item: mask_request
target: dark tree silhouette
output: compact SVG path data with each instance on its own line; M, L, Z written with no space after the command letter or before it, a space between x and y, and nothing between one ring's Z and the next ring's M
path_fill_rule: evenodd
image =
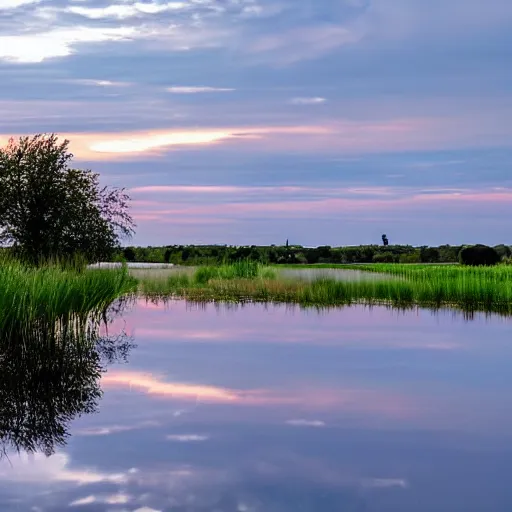
M128 211L129 198L123 189L100 187L98 174L85 170L73 169L70 165L73 156L68 150L69 141L59 142L57 136L53 134L22 137L18 140L11 139L6 147L0 149L0 244L12 244L18 253L34 263L50 258L65 258L79 253L90 261L109 257L119 245L120 240L133 234L135 225Z
M389 244L389 242L386 234L383 234L382 237L382 241L384 246L388 246Z
M16 332L10 331L7 337L3 331L0 340L0 455L13 450L31 452L40 451L50 456L57 447L64 445L69 436L68 425L71 420L81 415L95 412L102 394L99 384L101 374L107 365L118 360L125 360L133 345L132 340L122 333L114 336L98 337L99 320L83 322L79 319L69 319L53 328L39 321ZM108 322L121 312L124 303L114 304L103 316Z
M479 244L478 245L470 246L462 248L459 254L459 262L462 264L474 266L490 266L495 265L500 261L500 257L496 250L491 247Z

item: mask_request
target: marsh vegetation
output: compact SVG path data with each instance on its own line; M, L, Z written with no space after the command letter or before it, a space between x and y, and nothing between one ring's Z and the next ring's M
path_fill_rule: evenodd
M0 264L0 342L9 341L13 335L19 336L26 331L30 340L32 330L41 331L42 327L51 332L70 322L84 322L93 315L101 314L118 298L136 290L136 280L130 276L125 268L110 270L79 270L71 268L62 268L58 265L50 264L37 268L16 260L4 259Z
M292 279L280 276L277 268L247 262L234 265L225 265L217 267L201 267L194 273L184 273L176 272L163 279L141 280L139 287L140 292L148 296L167 296L180 297L195 301L242 301L294 303L306 306L329 306L359 304L386 304L398 306L413 305L438 308L443 307L455 307L470 311L490 311L508 314L512 312L512 267L507 266L487 267L472 267L444 265L391 265L379 264L356 267L360 270L391 275L392 279L384 277L371 279L363 278L342 280L330 277L302 280L296 276Z

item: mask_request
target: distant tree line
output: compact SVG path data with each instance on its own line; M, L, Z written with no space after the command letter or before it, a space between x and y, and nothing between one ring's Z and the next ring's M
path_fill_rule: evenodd
M126 247L116 256L130 262L171 263L182 265L197 265L227 263L245 259L266 264L322 264L383 263L454 263L459 262L459 256L464 246L443 245L436 247L416 247L405 245L370 245L339 247L322 246L314 248L288 244L283 246L260 246L194 245L176 245L160 247ZM510 246L500 245L490 249L498 255L498 260L511 257Z

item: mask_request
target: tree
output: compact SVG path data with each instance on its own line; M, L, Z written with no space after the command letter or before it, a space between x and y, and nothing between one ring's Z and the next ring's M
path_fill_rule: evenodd
M489 266L496 265L500 261L500 257L496 250L491 247L478 244L479 245L470 246L462 248L459 254L459 260L461 264L475 266L481 266L479 265Z
M502 260L508 258L510 258L512 254L511 248L510 247L503 244L499 244L501 245L494 246L494 249L498 254Z
M385 252L375 254L373 257L373 262L376 263L395 263L396 259L392 252L387 251L383 251Z
M423 263L435 263L439 262L440 258L440 254L438 249L433 247L422 246L420 249L420 261Z
M132 248L134 247L127 247L123 249L123 257L129 262L134 262L136 259L136 254L134 249Z
M124 189L100 187L98 174L85 170L73 169L70 165L73 156L68 150L69 141L60 142L55 134L41 135L22 137L18 140L11 139L6 147L0 149L0 244L11 244L17 253L34 263L50 258L66 258L79 253L89 261L109 257L119 246L120 239L132 236L135 225L128 211L129 198Z
M382 241L384 246L388 246L389 244L389 242L386 234L383 234L382 237Z

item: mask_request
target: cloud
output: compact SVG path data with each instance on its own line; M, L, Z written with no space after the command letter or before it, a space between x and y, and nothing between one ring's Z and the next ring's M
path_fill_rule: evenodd
M512 189L459 189L408 187L329 188L313 187L244 187L224 186L210 187L150 186L132 189L134 213L136 219L175 223L182 223L188 219L199 224L214 219L216 224L228 220L240 222L244 219L255 219L284 218L296 219L298 215L308 212L309 218L322 218L355 212L371 212L380 216L385 212L432 212L442 208L448 208L453 212L478 204L484 206L508 205L512 203ZM158 199L137 200L139 194L145 196L156 194ZM203 196L199 202L193 195Z
M38 3L42 0L0 0L0 11L5 10L11 10L25 5Z
M157 154L170 149L191 146L206 147L214 144L231 142L235 141L239 144L266 140L270 142L277 137L293 137L296 145L296 136L303 137L328 134L331 130L328 126L293 126L261 127L238 127L206 128L194 130L186 129L158 130L142 132L100 133L91 133L61 134L62 138L66 138L71 141L71 149L76 157L91 160L97 160L117 158L124 158L128 155L142 155L150 153ZM0 135L0 143L8 141L8 137Z
M77 26L70 28L59 28L45 32L0 36L0 60L22 63L38 63L50 58L70 56L75 50L78 45L97 43L103 43L109 41L125 41L133 39L138 34L134 27L120 27L114 28Z
M288 65L301 61L317 58L322 55L327 54L342 46L349 45L359 42L364 37L365 33L363 26L357 25L344 26L340 24L330 23L326 24L308 25L293 28L289 30L262 35L247 46L247 51L254 59Z
M297 98L293 98L288 102L294 105L315 105L324 103L327 101L326 98L320 97L295 97Z
M90 151L98 153L142 153L165 147L193 145L201 145L210 144L233 138L235 134L224 131L197 131L195 132L181 132L156 134L152 136L145 136L114 139L101 142L95 142L90 147Z
M325 422L318 420L296 419L291 419L293 420L288 420L287 419L286 424L293 426L318 427L323 427L325 426Z
M145 392L150 395L162 396L166 396L180 400L198 400L212 402L229 403L237 400L238 395L231 390L223 388L211 386L193 384L174 382L166 382L151 375L138 372L110 372L102 377L102 385L109 386L119 386L124 387L137 388Z
M134 85L130 82L114 81L107 80L85 79L71 79L66 81L67 83L71 83L80 85L102 87L128 87Z
M77 499L68 504L72 507L75 506L81 506L95 503L97 502L97 498L95 496L91 495L86 497Z
M132 390L136 389L150 396L166 399L181 401L239 405L244 406L293 405L300 404L312 409L321 409L333 406L362 413L376 413L384 416L399 417L408 417L415 412L411 407L407 398L393 393L387 393L374 390L350 389L299 389L279 391L264 389L246 389L242 390L199 384L167 381L158 376L134 371L116 371L105 374L102 378L102 388L128 388ZM296 426L306 426L303 419L292 420ZM310 426L321 426L317 424Z
M306 191L313 191L315 190L328 191L328 189L313 189L305 187L287 186L270 186L262 187L240 186L231 186L227 185L217 186L200 185L196 186L170 185L156 185L150 186L135 187L131 189L132 193L142 194L165 193L190 194L207 194L205 195L231 194L235 195L242 194L247 194L251 195L258 194L287 193L296 193Z
M104 503L109 504L125 504L129 502L131 498L130 496L122 493L118 493L116 494L108 495L103 498Z
M64 453L58 452L48 458L43 454L37 453L30 455L25 453L21 453L16 456L10 457L10 464L0 464L0 478L7 481L31 483L70 482L79 485L83 485L95 483L125 483L128 476L124 473L114 473L100 472L93 468L86 468L76 469L70 468L70 459L68 455Z
M121 493L109 495L101 496L90 495L86 497L77 499L69 504L70 507L87 505L95 503L102 503L112 505L127 504L131 500L131 496Z
M82 436L101 436L110 435L118 433L131 431L151 427L157 427L161 424L155 421L147 421L132 425L115 425L103 427L92 427L84 429L77 430L73 435Z
M170 435L166 436L166 439L170 441L181 442L200 442L205 441L209 439L209 436L204 435L190 434L172 434L174 435Z
M197 94L202 93L225 92L230 92L236 90L232 88L222 88L203 86L174 86L166 88L166 91L175 94Z
M374 478L370 479L366 479L361 482L364 487L377 488L387 488L397 487L405 489L409 486L406 480L401 478Z
M106 7L91 7L71 6L67 7L66 11L75 14L94 20L107 18L124 19L138 16L142 14L157 14L169 11L176 11L185 9L191 5L183 2L154 3L150 2L144 3L140 2L136 2L132 4L113 4Z

